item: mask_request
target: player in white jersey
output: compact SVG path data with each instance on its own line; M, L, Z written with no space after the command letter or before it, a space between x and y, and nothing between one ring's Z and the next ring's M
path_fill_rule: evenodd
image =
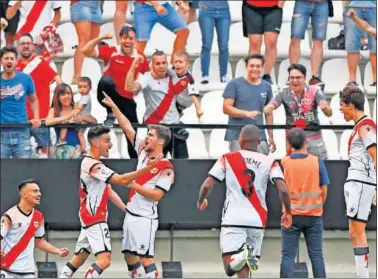
M89 255L91 249L96 258L96 262L89 267L85 274L85 278L97 278L103 271L109 267L111 259L110 255L111 251L110 234L107 222L108 213L107 204L109 199L118 207L125 212L126 206L118 195L111 187L110 183L126 186L133 181L142 175L152 170L160 161L161 157L152 160L137 171L120 175L105 166L100 160L101 157L107 157L112 145L108 127L98 125L91 128L88 133L88 140L90 144L90 150L87 156L82 160L81 167L79 195L80 197L80 208L79 215L82 227L75 250L75 256L61 271L60 278L70 278L73 274L85 261Z
M44 239L45 232L44 227L44 218L42 213L34 208L40 204L41 194L40 189L36 181L30 179L22 182L18 187L20 198L20 202L15 206L9 209L1 218L1 250L0 257L1 263L0 270L1 274L0 278L34 278L35 263L34 262L34 246L45 252L58 255L65 258L69 253L68 248L56 248Z
M174 174L173 165L164 157L151 172L140 177L134 182L129 185L131 189L129 196L123 228L123 232L122 251L129 270L130 275L133 279L137 277L158 278L158 272L154 260L154 250L155 236L158 226L158 218L157 207L158 203L169 190L174 180ZM138 154L138 162L137 169L141 168L147 164L149 160L162 154L164 146L168 144L171 138L171 133L169 128L161 125L153 124L149 125L147 135L145 139L140 139L133 128L130 122L120 111L111 99L104 92L105 98L103 102L111 108L120 126L129 140L134 146Z
M344 188L344 193L346 204L347 216L349 219L349 231L354 249L355 260L357 272L357 277L369 278L368 266L369 250L365 230L372 203L376 204L376 159L377 153L376 136L376 123L364 114L365 95L357 86L347 86L340 94L340 109L343 114L346 121L353 121L355 125L349 140L348 147L350 166L348 170L348 176Z
M238 277L247 278L250 270L256 270L258 266L264 230L267 222L267 206L265 200L266 191L269 178L279 191L281 200L285 208L285 212L282 217L281 222L284 227L290 227L292 222L289 193L280 166L273 158L257 152L257 147L260 143L260 130L254 125L245 125L242 130L239 139L241 150L225 154L218 160L210 171L200 190L199 199L197 206L200 211L205 210L208 204L207 197L216 181L225 181L227 189L222 218L220 242L225 271L228 276L232 276L237 273Z

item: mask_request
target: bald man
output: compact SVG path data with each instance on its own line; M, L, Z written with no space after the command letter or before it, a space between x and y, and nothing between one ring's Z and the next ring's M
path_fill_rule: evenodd
M225 181L227 189L226 200L224 204L221 228L221 247L224 267L227 275L232 276L236 274L240 277L245 278L249 276L249 272L258 269L263 236L267 221L267 206L265 200L266 191L268 183L268 176L278 190L285 209L281 222L284 227L290 227L292 222L290 204L290 199L282 171L278 163L272 158L257 151L257 147L260 143L260 129L253 125L246 125L241 131L239 138L241 149L224 155L218 160L210 171L200 190L199 199L197 205L199 211L204 211L208 204L207 197L216 182Z
M1 217L1 251L0 255L1 263L1 274L0 278L34 278L34 246L45 252L58 255L65 258L69 253L68 248L63 248L59 249L52 245L44 239L45 232L44 227L44 218L42 213L34 208L40 204L41 193L39 186L35 180L24 180L18 187L20 198L19 204L11 208Z

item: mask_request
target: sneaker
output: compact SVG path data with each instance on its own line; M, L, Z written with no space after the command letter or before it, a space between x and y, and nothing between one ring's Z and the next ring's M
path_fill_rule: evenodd
M253 253L254 249L252 242L252 240L248 237L244 246L244 249L246 257L246 262L248 266L251 271L255 271L257 270L259 266L259 262L257 258Z
M325 84L319 77L314 75L314 77L313 75L309 82L309 85L312 85L321 87L322 91L324 91Z
M201 78L201 82L199 83L204 84L208 84L209 82L209 76L204 76Z
M110 128L112 128L115 122L115 117L113 113L109 113L107 116L106 120L104 121L104 125Z
M377 82L376 81L371 84L368 86L375 87L377 86Z
M229 83L227 82L231 81L231 78L227 76L223 76L222 78L221 76L221 83Z
M65 141L58 141L55 146L58 147L66 145L68 143Z
M271 77L269 74L264 74L262 77L262 79L266 81L271 84L273 84Z

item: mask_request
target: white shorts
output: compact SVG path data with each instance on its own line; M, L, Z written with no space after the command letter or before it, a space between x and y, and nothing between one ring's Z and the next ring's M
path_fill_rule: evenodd
M246 228L234 227L221 227L220 243L222 254L222 256L235 254L241 251L245 243L246 243L247 237L251 238L254 248L254 252L253 252L255 256L260 257L261 249L264 233L263 229Z
M346 214L349 219L355 220L363 222L367 222L371 209L371 207L375 192L375 186L365 184L361 182L351 181L347 181L344 186L344 193L346 205Z
M158 226L158 220L141 217L134 216L126 212L123 228L122 253L126 253L126 252L142 257L147 257L151 258L154 257L154 251L155 237Z
M111 247L110 232L107 223L99 223L94 225L87 228L82 228L75 248L75 255L79 254L85 251L85 252L90 253L90 248L95 256L101 253L106 252L111 252Z
M0 273L0 278L35 278L35 275L33 274L23 274L8 272L4 270L1 270Z

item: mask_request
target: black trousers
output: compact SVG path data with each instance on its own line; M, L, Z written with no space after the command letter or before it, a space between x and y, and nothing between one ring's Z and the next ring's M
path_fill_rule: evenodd
M103 90L111 98L123 114L127 117L130 122L134 124L138 124L138 121L136 109L136 103L134 100L122 97L116 90L116 86L112 77L108 76L103 76L100 80L98 84L97 93L97 98L99 103L106 109L108 114L113 112L110 108L101 102L104 98ZM126 138L128 145L128 151L130 158L137 158L137 154L133 145L126 136Z
M169 143L163 150L164 155L166 156L168 152L170 152L173 159L188 159L188 151L186 141L178 138L174 136L174 131L175 130L171 129L171 136L172 134L171 140Z

